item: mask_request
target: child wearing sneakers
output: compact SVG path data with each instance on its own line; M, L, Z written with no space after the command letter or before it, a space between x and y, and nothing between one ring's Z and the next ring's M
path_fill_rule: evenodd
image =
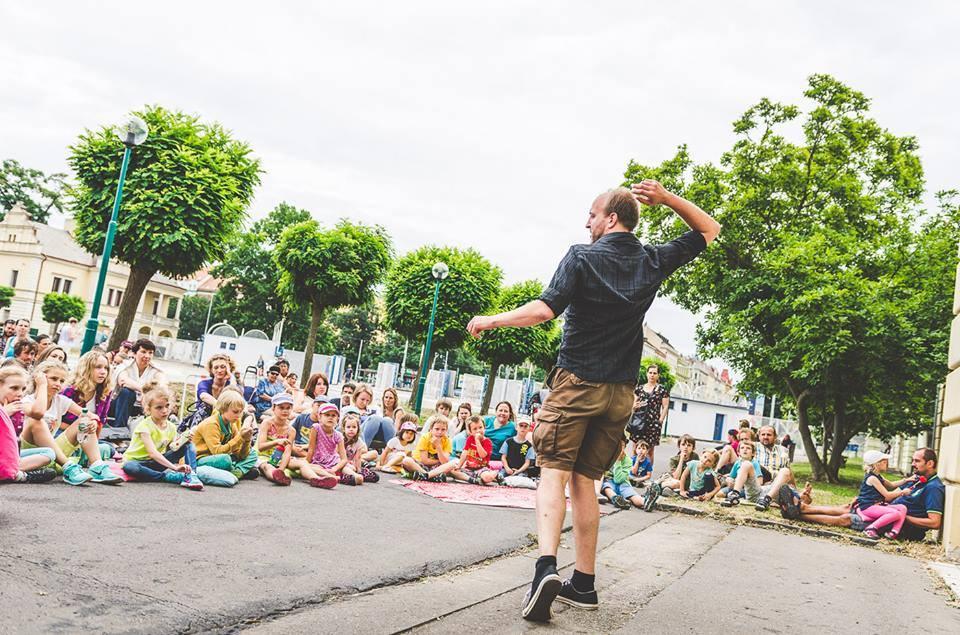
M905 521L907 510L906 505L889 503L899 497L910 494L910 488L900 489L884 479L883 474L888 467L890 456L874 449L865 453L863 463L865 473L855 505L856 512L865 521L870 522L863 531L864 535L871 540L878 540L880 530L889 525L889 529L883 536L889 539L896 539ZM908 479L897 482L901 486L914 482Z
M521 418L516 424L517 431L515 436L505 440L501 446L500 451L502 463L501 474L504 484L511 487L518 487L530 489L536 489L536 483L532 480L539 475L539 469L535 464L536 455L530 435L531 422Z
M761 483L761 468L755 457L755 449L753 441L741 440L738 449L739 459L734 463L728 476L724 481L725 485L722 491L725 497L719 504L724 507L729 507L739 504L741 499L745 499L749 501L758 501L765 493Z
M317 407L320 422L310 428L307 455L313 469L329 484L331 478L333 482L330 488L338 483L356 485L351 468L349 472L345 471L347 460L343 440L343 436L336 428L339 417L339 409L331 403L322 403Z
M601 493L615 506L620 509L629 509L631 504L637 507L642 507L644 501L636 492L631 485L629 479L632 461L625 453L625 441L621 446L618 457L611 467L610 471L605 474L601 487Z
M447 434L448 424L447 418L439 414L433 414L424 425L424 434L419 440L411 457L403 458L402 465L406 474L414 480L427 480L435 482L446 482L446 474L457 468L457 461L451 460L450 454L452 446L450 438Z
M397 436L389 440L380 458L380 471L392 473L398 473L403 460L411 456L416 447L418 424L418 416L413 413L407 413L403 415Z
M296 450L300 456L305 455L304 451L294 445L296 430L290 425L294 402L293 394L282 392L271 397L270 409L273 416L264 417L259 426L256 443L258 455L258 469L263 476L275 484L283 486L291 485L291 478L285 472Z
M249 415L241 422L246 406L242 394L235 390L225 389L221 391L211 416L204 420L193 430L192 441L196 449L198 466L208 466L232 473L233 479L231 483L222 483L231 487L239 479L251 480L260 476L257 467L257 453L251 441L256 430L253 417Z
M479 416L473 415L468 420L468 436L460 459L451 474L455 479L468 482L477 485L487 485L495 481L501 482L502 478L497 471L490 469L489 463L492 452L492 443L484 434L484 423Z
M53 452L46 447L34 452L22 453L19 449L14 425L9 414L22 411L20 400L26 386L27 373L16 364L0 368L0 481L28 482L27 483L50 481L57 474L47 467L54 462Z
M160 385L143 395L142 402L145 415L134 427L130 444L123 456L123 471L134 480L161 481L176 484L188 489L203 490L203 485L196 473L196 452L192 442L187 441L174 450L170 447L177 435L176 424L168 420L174 396L168 387Z
M678 440L678 453L670 459L670 472L663 475L656 481L650 485L644 493L644 502L643 507L645 511L652 511L660 496L673 496L681 489L681 479L684 470L690 461L699 460L699 456L695 451L696 441L690 434L684 434Z
M379 475L369 467L364 464L378 457L376 450L368 450L362 438L360 416L352 412L345 415L341 422L344 439L344 446L348 463L357 476L358 484L366 483L375 483L379 481Z
M630 471L630 480L635 484L641 486L651 479L652 475L653 467L651 460L649 456L650 447L648 442L642 440L637 444L636 453L633 459L633 464Z

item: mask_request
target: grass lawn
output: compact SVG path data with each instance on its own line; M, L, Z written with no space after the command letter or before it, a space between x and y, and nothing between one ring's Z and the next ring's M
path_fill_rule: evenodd
M813 484L813 499L815 504L828 505L846 504L857 495L863 475L862 461L858 458L850 458L839 472L840 483L834 484L825 482L811 482L812 471L810 463L795 463L791 467L800 490L808 480Z

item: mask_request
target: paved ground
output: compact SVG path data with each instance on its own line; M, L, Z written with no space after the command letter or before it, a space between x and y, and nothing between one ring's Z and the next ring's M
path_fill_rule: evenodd
M530 551L533 512L442 503L388 483L325 492L298 484L282 489L260 480L229 490L208 489L198 493L163 485L88 486L79 491L62 484L0 486L0 633L89 631L135 633L214 632L293 633L474 632L477 628L505 632L548 629L520 621L517 610L536 555ZM960 632L960 614L921 562L867 548L657 512L628 511L603 517L598 580L604 608L593 613L558 608L550 630L564 632L669 632L756 630L771 632L884 632L921 628L926 632ZM560 565L571 563L570 535L565 533Z

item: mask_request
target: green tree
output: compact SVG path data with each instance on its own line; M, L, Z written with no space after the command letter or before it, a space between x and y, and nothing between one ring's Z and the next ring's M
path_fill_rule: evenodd
M435 282L430 271L436 262L444 262L449 268L449 274L441 286L436 315L433 342L433 350L454 349L463 344L467 336L465 326L472 316L488 312L497 297L502 277L502 271L473 249L463 250L449 247L425 246L407 254L395 262L387 277L385 300L387 326L409 340L413 350L418 349L425 339L433 301ZM420 368L418 359L410 363ZM411 398L411 404L416 398L415 393Z
M260 164L247 144L236 140L217 123L203 123L195 116L151 106L136 114L145 120L150 129L149 139L132 153L112 256L130 265L130 273L108 347L114 349L128 336L138 303L151 277L158 272L174 278L190 275L205 264L223 258L231 236L238 231L261 174ZM84 132L72 148L68 161L79 183L73 191L77 241L90 253L101 254L124 150L109 127Z
M672 389L676 382L676 377L671 367L665 360L655 357L646 357L641 360L639 382L644 383L647 381L646 376L646 370L651 366L657 366L659 370L660 382L669 393Z
M18 202L23 205L31 219L46 224L52 209L63 213L65 200L64 192L65 188L64 180L67 175L60 173L47 175L39 170L23 166L15 159L5 159L0 167L0 220L4 219L5 211L11 209Z
M532 327L520 328L503 328L486 332L479 338L472 340L471 344L478 357L490 364L488 381L479 414L486 414L492 397L495 380L501 366L505 364L520 364L529 359L540 358L549 353L551 342L552 320ZM522 282L503 288L498 295L493 311L498 312L509 311L539 298L543 290L542 284L535 280Z
M837 480L843 451L852 435L866 431L909 433L924 425L946 350L947 288L956 268L957 213L951 194L941 196L941 209L926 215L921 207L923 179L916 138L895 136L868 116L869 99L829 76L814 75L804 93L810 109L762 100L733 124L737 140L717 165L695 165L683 146L674 157L653 168L630 162L625 174L627 184L651 177L713 212L725 228L715 246L666 281L663 288L680 305L693 311L707 306L705 322L698 328L698 346L706 357L723 357L744 375L740 389L787 396L796 410L800 433L816 479ZM675 237L686 227L666 209L656 208L644 212L638 233L658 243ZM823 455L818 455L814 437L823 441ZM787 138L795 130L800 139Z
M199 340L204 333L208 311L210 307L211 298L209 294L198 294L183 297L180 315L180 323L178 333L178 338L188 340ZM215 324L218 320L215 311L211 311L211 324Z
M6 308L12 305L12 299L15 295L15 290L11 287L0 285L0 308Z
M310 220L291 226L284 230L274 251L274 259L281 272L278 291L290 306L307 305L311 311L310 327L305 348L309 352L313 351L324 310L344 306L361 304L371 299L374 286L382 280L389 265L391 254L391 241L385 230L379 226L372 227L341 220L333 229L324 230L316 221ZM301 382L305 383L312 370L312 354L306 354Z
M43 320L53 325L53 332L57 332L59 324L72 318L79 320L83 318L86 312L86 304L82 298L64 293L47 293L43 299L41 310Z

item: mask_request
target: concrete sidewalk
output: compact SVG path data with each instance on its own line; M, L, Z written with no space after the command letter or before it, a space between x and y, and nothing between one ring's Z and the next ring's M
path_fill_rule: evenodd
M452 633L476 632L478 623L488 630L504 632L638 633L748 632L799 633L847 632L960 632L960 610L948 605L949 598L921 562L867 548L659 512L653 514L631 511L603 518L597 580L603 606L598 611L583 611L555 603L553 623L541 626L520 620L519 607L531 576L535 553L529 552L456 573L352 596L250 627L258 635L317 632L358 632L366 627L378 632ZM572 549L565 543L559 558L567 576L571 572Z

